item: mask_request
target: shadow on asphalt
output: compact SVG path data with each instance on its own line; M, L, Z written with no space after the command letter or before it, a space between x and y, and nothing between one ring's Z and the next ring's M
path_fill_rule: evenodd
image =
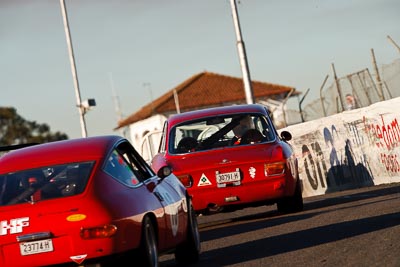
M213 267L231 265L289 252L340 240L399 225L400 219L400 214L397 212L394 213L337 223L265 238L261 238L253 241L227 247L220 248L202 252L199 263L189 266L204 266ZM236 212L223 216L223 219L213 221L208 219L199 218L199 223L202 242L211 241L215 239L222 239L229 236L255 231L269 227L286 224L295 221L304 220L325 212L330 212L330 210L326 210L315 212L312 211L337 205L381 196L400 193L400 185L394 186L384 185L359 189L363 191L352 193L354 190L332 193L326 195L306 198L304 202L304 211L299 213L285 214L280 213L272 208L265 212L241 215ZM173 259L162 262L161 267L174 266L178 266ZM209 262L208 259L214 259L218 257L219 265ZM221 254L230 256L221 258ZM219 215L211 215L217 219Z

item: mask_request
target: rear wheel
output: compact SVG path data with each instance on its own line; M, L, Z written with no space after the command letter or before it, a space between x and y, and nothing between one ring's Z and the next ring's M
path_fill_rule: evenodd
M188 199L188 223L187 236L186 241L178 246L175 252L175 256L176 260L179 264L184 265L196 262L199 260L199 256L201 248L199 230L197 221L197 217L192 205L190 199Z
M279 212L288 213L299 212L303 210L303 200L301 188L300 179L297 179L296 186L296 188L293 196L287 197L278 201L277 204L277 208Z
M155 229L153 225L152 221L149 216L145 216L143 221L142 234L141 244L139 250L140 266L151 267L159 267L158 252L157 241Z

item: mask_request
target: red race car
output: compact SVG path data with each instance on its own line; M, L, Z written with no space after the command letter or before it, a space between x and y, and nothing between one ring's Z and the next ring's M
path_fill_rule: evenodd
M284 131L279 136L266 108L258 104L247 104L212 108L176 114L169 117L165 123L158 153L153 158L151 164L152 168L157 171L166 166L170 166L173 172L187 188L191 196L196 213L208 214L225 210L229 211L248 206L256 206L277 203L278 210L282 212L295 212L303 210L303 202L301 184L298 173L298 164L292 148L288 142L292 137L289 132Z
M176 261L183 264L197 262L200 251L200 241L196 215L186 189L168 167L162 168L156 174L125 138L117 136L99 136L60 141L34 145L5 153L0 159L0 266L4 267L61 265L66 266L121 266L123 261L125 265L150 266L159 266L158 256L163 253L175 253Z

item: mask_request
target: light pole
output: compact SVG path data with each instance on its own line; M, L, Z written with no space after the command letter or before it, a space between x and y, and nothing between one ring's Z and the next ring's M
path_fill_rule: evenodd
M70 61L75 91L78 110L79 110L81 127L82 133L82 137L87 137L87 133L86 124L84 116L89 109L96 104L94 99L89 99L82 102L81 99L79 85L76 68L75 63L73 48L69 28L68 18L64 0L60 0L61 9L63 17L64 26L66 37L67 42Z
M248 104L252 104L254 103L254 99L251 82L249 69L246 54L244 42L243 43L241 32L236 4L236 0L231 0L231 5L233 21L234 21L235 30L237 38L237 45L240 63L241 64L243 79L245 90L246 100Z

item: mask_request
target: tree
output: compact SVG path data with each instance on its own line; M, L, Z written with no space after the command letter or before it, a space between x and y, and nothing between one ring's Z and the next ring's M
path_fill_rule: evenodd
M0 146L4 146L11 145L29 143L43 143L55 141L68 139L69 137L64 133L59 132L51 133L50 128L47 124L39 124L35 121L28 121L19 115L17 113L16 109L11 107L0 107Z

